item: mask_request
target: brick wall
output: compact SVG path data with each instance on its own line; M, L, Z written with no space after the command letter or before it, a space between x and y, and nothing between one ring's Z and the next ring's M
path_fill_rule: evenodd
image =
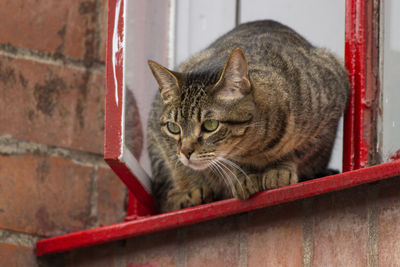
M182 228L81 249L42 258L43 266L88 267L105 266L114 267L197 266L218 267L227 266L286 266L290 267L299 266L400 266L400 177L386 180L316 197L215 220Z
M36 266L37 262L33 252L35 241L42 238L113 223L123 220L125 206L126 192L125 188L103 161L103 153L105 69L106 0L92 0L48 1L42 0L0 1L0 266Z

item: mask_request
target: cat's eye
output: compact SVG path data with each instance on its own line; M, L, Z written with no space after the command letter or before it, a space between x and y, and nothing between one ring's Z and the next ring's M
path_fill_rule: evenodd
M180 128L176 123L168 122L167 125L167 127L170 133L171 132L173 134L179 134L180 132Z
M204 121L203 125L203 129L208 132L210 132L214 131L218 128L219 124L220 123L216 120L207 120L205 121Z

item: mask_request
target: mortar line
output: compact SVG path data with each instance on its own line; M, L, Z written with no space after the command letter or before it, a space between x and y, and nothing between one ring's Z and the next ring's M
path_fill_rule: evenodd
M246 213L238 215L239 231L239 261L238 266L241 267L247 267L248 265L248 217L248 213Z
M58 56L54 54L38 51L33 50L25 48L8 45L0 44L0 55L17 59L22 59L50 65L62 67L66 67L65 66L80 70L88 70L100 73L104 73L105 69L105 62L96 62L89 68L85 66L83 60L63 55Z
M368 267L373 267L378 266L378 242L379 238L378 234L379 206L377 202L379 189L379 183L375 184L368 185L367 196L367 201L368 211L367 209L368 216L368 245L367 249L368 253L367 252Z
M99 223L98 204L97 206L98 200L98 168L99 167L95 166L94 167L90 176L91 176L91 184L90 201L89 199L90 207L90 217L95 218L96 218L93 227L97 227L100 225Z
M0 136L0 155L21 155L29 153L32 154L50 156L55 156L60 157L65 159L69 159L76 163L80 165L89 166L98 166L103 167L107 166L103 159L103 155L90 152L77 150L69 148L65 148L42 144L26 141L17 140L8 135L4 136Z
M314 238L313 233L314 217L312 213L313 200L314 199L311 198L303 200L303 208L304 214L303 227L302 234L303 232L302 243L302 266L305 267L312 267L313 265L312 260L313 262L313 248Z
M36 244L36 243L39 239L43 238L42 236L31 234L20 232L8 229L1 229L0 227L0 242L17 246L23 246L31 248L35 248Z
M178 246L177 261L176 266L179 267L186 267L186 265L187 257L185 249L186 245L185 238L186 240L186 227L181 227L183 228L178 228L177 231L176 235L177 235Z

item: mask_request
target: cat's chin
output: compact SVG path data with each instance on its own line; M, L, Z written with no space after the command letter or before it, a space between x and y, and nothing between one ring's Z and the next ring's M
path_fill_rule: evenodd
M204 170L208 168L209 166L210 165L206 162L202 161L198 161L188 160L185 158L186 159L181 159L181 162L186 166L191 168L195 170Z

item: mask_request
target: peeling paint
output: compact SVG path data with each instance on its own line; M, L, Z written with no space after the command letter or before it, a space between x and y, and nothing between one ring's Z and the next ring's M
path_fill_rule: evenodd
M400 160L400 149L398 150L394 153L394 154L390 156L390 160L392 161L396 160Z
M117 107L119 103L118 92L118 83L116 75L116 65L121 63L123 59L123 54L120 52L122 52L124 47L125 47L125 41L124 34L119 35L118 32L118 27L120 19L125 17L119 17L121 5L121 0L118 0L116 7L116 9L114 21L113 42L112 47L112 58L113 70L115 89L115 99Z

